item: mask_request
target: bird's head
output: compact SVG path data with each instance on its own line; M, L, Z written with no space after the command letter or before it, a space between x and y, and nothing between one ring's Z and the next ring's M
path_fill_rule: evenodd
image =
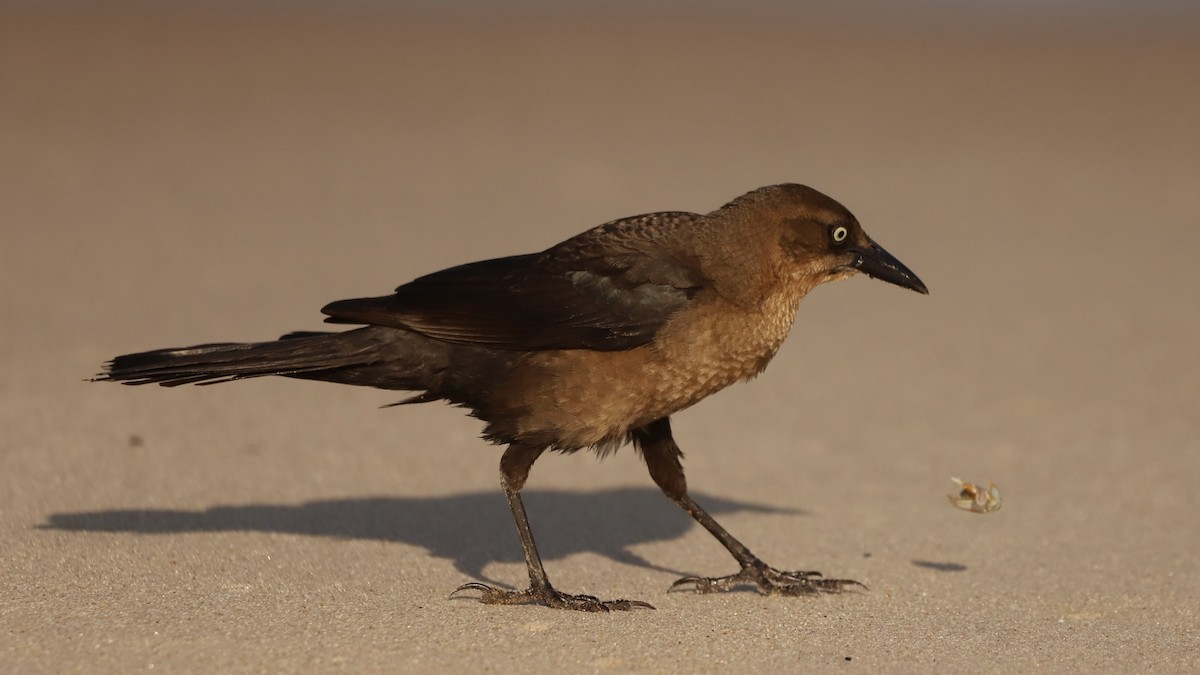
M781 229L781 244L785 257L791 258L790 268L795 275L808 279L812 286L849 277L858 272L924 294L928 293L927 287L913 272L869 237L852 214L838 202L817 191L802 185L787 184L762 188L745 196L772 212L770 217Z

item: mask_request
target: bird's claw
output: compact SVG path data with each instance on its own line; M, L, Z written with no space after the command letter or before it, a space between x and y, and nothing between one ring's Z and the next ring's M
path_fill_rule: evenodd
M867 589L865 585L855 580L826 578L818 571L791 571L777 570L761 563L747 565L738 573L721 577L708 577L690 576L679 579L672 584L671 590L682 589L689 585L695 593L708 593L726 591L744 585L754 585L761 594L768 595L772 594L794 596L841 592L850 586L858 586Z
M514 605L519 604L542 604L551 608L593 612L626 611L638 608L655 609L651 604L642 601L621 599L613 600L601 600L595 596L566 594L556 590L548 585L544 587L532 587L519 591L500 589L478 582L471 582L462 585L452 593L451 597L465 590L476 590L481 592L480 602L486 604Z

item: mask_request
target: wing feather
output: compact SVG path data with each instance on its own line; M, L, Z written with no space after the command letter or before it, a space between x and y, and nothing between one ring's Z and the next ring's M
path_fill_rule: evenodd
M709 283L701 275L698 264L676 247L663 245L662 238L690 225L699 215L682 213L661 213L620 220L590 230L543 252L470 263L426 275L400 287L390 296L337 301L323 308L327 322L367 324L400 327L450 342L526 351L562 349L624 350L648 343L671 316L686 306L695 294Z

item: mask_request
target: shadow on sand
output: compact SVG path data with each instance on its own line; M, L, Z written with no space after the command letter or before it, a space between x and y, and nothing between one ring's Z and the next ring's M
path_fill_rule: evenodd
M482 571L490 562L523 562L507 503L498 490L439 497L377 497L315 501L292 505L260 504L217 506L203 510L146 510L136 509L52 514L39 528L71 531L170 534L233 531L252 531L400 542L423 547L435 556L448 559L466 576L487 580ZM681 538L696 523L654 488L623 488L589 492L527 489L523 495L544 561L551 561L587 551L620 562L679 575L685 572L664 568L643 559L630 549L638 545ZM701 494L692 496L715 516L736 511L797 514L801 511L728 500Z
M942 572L958 572L965 571L969 568L960 563L950 562L942 562L923 560L911 560L912 564L917 567Z

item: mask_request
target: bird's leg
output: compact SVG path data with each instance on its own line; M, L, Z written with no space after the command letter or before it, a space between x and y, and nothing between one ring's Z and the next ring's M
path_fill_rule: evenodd
M501 484L509 503L522 545L531 585L523 591L502 590L479 582L473 582L462 585L454 593L465 590L479 590L482 594L479 600L486 604L533 604L540 603L553 608L600 612L615 610L629 610L637 607L654 609L648 603L632 600L601 600L593 596L565 594L553 588L549 581L536 546L520 494L533 464L546 448L512 444L506 450L501 459Z
M686 576L673 583L672 588L691 586L693 590L703 593L727 590L743 585L754 585L762 594L804 595L839 592L848 586L865 586L859 582L847 579L828 579L814 571L782 571L768 566L726 530L710 515L688 496L686 481L681 462L682 452L672 436L668 418L663 418L633 431L633 437L647 464L651 477L667 496L673 500L716 538L733 556L742 568L738 573L721 577Z

